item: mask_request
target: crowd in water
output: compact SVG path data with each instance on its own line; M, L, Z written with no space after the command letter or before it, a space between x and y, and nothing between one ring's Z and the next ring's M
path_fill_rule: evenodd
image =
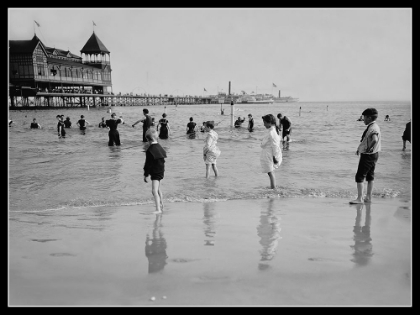
M367 126L356 152L360 157L359 165L355 178L357 185L358 197L354 200L349 203L369 203L371 199L375 166L381 146L381 135L377 120L378 114L375 108L369 108L363 112L358 121L363 121ZM276 180L274 171L280 167L283 158L281 150L290 144L292 131L292 123L290 119L281 113L277 113L277 121L273 114L262 115L263 125L268 130L261 142L260 164L262 172L268 174L270 182L270 188L276 189ZM205 121L199 129L191 116L185 130L188 138L194 139L197 132L206 132L203 150L203 158L206 168L205 177L209 178L211 169L215 176L218 177L217 159L222 152L217 145L218 135L214 128L218 125L212 121ZM133 129L141 121L143 132L143 142L148 144L145 148L157 143L157 139L171 139L171 128L165 112L157 123L149 114L148 108L143 109L144 118L137 121L132 124ZM109 107L108 112L112 115L107 121L103 116L97 127L108 129L108 146L121 146L118 124L125 124L123 117L116 114ZM64 115L57 115L57 133L59 138L66 138L66 128L72 128L73 124L69 116L64 119ZM403 150L405 150L407 141L411 143L411 121L407 123L402 136L403 144ZM91 124L82 114L75 125L85 134L86 127ZM252 114L248 114L247 129L250 133L254 131L254 118ZM241 128L247 118L238 116L234 124L234 128ZM29 128L36 129L43 128L34 117ZM157 213L162 211L163 205L160 201L156 203ZM366 179L368 183L366 195L363 192L363 183ZM390 115L386 115L384 121L387 122L391 121ZM9 119L9 126L13 125L13 121ZM159 196L160 192L158 188L155 195ZM151 135L147 136L150 129Z

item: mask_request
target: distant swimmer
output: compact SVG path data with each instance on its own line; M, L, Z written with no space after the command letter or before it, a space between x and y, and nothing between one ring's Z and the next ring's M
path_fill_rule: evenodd
M40 129L41 127L41 125L37 123L36 118L33 118L33 121L30 126L31 129Z
M118 124L122 122L121 121L120 119L116 119L116 114L114 113L111 114L111 119L107 120L106 121L106 125L109 129L108 137L109 136L108 146L113 146L115 142L116 147L117 146L120 146L121 144L118 130L117 129Z
M203 122L203 124L200 128L200 132L203 132L203 134L206 130L206 122Z
M100 128L106 128L107 126L105 122L105 117L102 117L102 119L98 126Z
M388 116L390 115L386 115L384 121L391 121L390 117Z
M86 126L86 124L90 124L86 119L85 121L84 115L81 115L81 119L79 119L77 123L76 123L79 127L82 132L83 136L85 134Z
M149 110L146 108L143 109L143 115L146 117L143 119L141 119L135 122L132 126L134 129L134 127L137 123L142 122L143 124L143 142L148 142L148 141L145 136L146 135L146 131L152 126L152 119L150 115L149 114Z
M290 120L287 116L283 116L282 113L280 113L276 116L279 120L279 129L283 130L282 131L282 136L281 138L283 142L288 141L286 142L290 142L290 137L292 130L291 125L292 127L292 124Z
M248 132L253 132L254 122L252 115L253 114L248 114L248 128L246 128L250 131Z
M71 124L70 117L66 117L66 121L65 119L64 122L65 128L71 128L72 122Z
M56 117L58 121L57 127L58 137L61 138L65 138L66 134L66 132L64 128L64 115L57 115Z
M186 129L186 133L187 133L190 139L191 139L195 138L196 134L196 124L197 123L193 122L193 117L190 117L189 122L187 125Z
M241 127L242 124L245 120L245 116L242 120L240 116L239 115L236 121L235 120L234 126L237 128Z
M159 121L156 129L159 133L159 138L162 139L168 139L170 130L169 123L167 119L166 120L167 114L163 112L162 117Z
M364 119L363 120L363 115L361 115L359 119L356 120L359 121L363 121Z

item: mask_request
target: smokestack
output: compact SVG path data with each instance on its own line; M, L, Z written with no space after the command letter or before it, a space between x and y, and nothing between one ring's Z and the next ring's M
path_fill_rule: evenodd
M281 96L281 91L279 89L279 97L278 95L279 99L281 97L280 94Z
M229 95L231 95L231 81L229 81Z

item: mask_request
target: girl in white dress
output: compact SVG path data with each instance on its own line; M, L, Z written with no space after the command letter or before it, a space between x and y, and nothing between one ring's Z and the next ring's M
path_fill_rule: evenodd
M260 160L262 171L263 173L267 173L270 179L270 188L275 189L276 185L276 181L274 173L274 169L278 168L282 161L282 151L280 145L280 137L276 130L276 123L275 118L271 113L262 117L264 125L268 130L268 132L262 140L261 144L262 152L261 150Z
M205 144L203 148L203 158L206 165L206 178L210 177L209 176L210 164L213 170L216 177L218 176L218 170L216 165L216 161L219 156L221 152L217 145L218 134L213 130L214 126L214 123L208 120L205 125L205 131L208 133L205 140L204 139Z

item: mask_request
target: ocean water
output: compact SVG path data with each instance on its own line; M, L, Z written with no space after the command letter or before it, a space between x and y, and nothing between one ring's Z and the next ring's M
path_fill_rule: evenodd
M375 106L379 113L378 121L382 134L382 147L375 173L374 198L400 198L411 201L411 144L407 143L407 151L402 151L402 134L412 115L410 102L302 102L274 104L235 104L234 116L246 117L250 113L254 115L255 131L251 133L246 130L247 121L239 128L231 128L231 106L223 103L225 115L220 114L221 104L187 105L149 106L150 115L158 121L165 110L171 130L170 139L159 141L167 153L165 178L161 181L164 202L219 201L234 199L277 198L341 198L346 201L355 197L357 193L354 178L358 164L358 157L355 153L365 126L363 121L357 121L364 109ZM113 111L122 116L127 124L118 126L122 147L108 147L108 130L97 127L102 117L109 118L106 108L96 109L65 108L42 110L9 110L9 118L14 121L8 135L8 192L10 213L47 211L64 209L77 211L79 207L90 207L134 205L153 207L150 178L148 183L143 182L143 169L145 157L141 123L132 128L131 124L144 117L140 106L113 107ZM266 132L261 117L270 113L276 116L280 111L292 121L292 142L283 149L283 163L275 172L278 187L274 190L269 189L269 177L259 169L260 141ZM188 139L185 133L189 117L193 117L199 127L205 120L214 120L217 125L214 130L219 134L218 145L222 152L217 162L220 177L205 178L205 166L202 156L205 134L200 132L195 139ZM71 118L74 127L66 130L67 136L64 140L57 137L56 114L62 114ZM75 124L82 114L90 124L84 136ZM29 129L33 117L42 125L42 129ZM388 114L392 120L385 123L384 118Z

